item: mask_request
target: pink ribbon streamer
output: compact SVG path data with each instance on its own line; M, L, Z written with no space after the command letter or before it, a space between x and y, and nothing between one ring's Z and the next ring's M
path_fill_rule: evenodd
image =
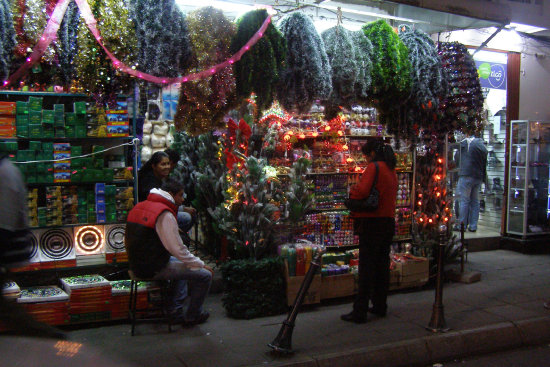
M254 35L239 51L223 62L210 67L200 72L189 74L185 76L172 78L168 77L159 77L137 70L133 69L116 58L103 44L101 35L97 27L97 22L88 4L87 0L75 0L80 12L92 34L111 60L115 68L133 76L157 84L163 84L182 83L201 79L212 75L230 66L241 59L242 57L264 34L271 21L271 14L267 17L260 28ZM59 0L55 8L44 32L41 38L35 47L31 55L22 67L21 67L4 82L3 86L4 88L20 78L35 63L40 60L49 45L56 39L58 30L68 5L71 0Z
M67 8L71 0L59 0L56 5L48 21L45 29L43 33L30 56L26 60L24 64L4 82L2 87L5 88L23 76L36 62L40 60L50 44L57 38L57 32Z

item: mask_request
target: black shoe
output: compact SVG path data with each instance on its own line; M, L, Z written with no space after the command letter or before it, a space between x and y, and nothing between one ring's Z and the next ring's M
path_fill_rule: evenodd
M379 317L386 317L387 313L387 311L385 310L380 310L373 307L369 307L368 312L373 314Z
M170 313L168 315L170 322L170 324L176 324L185 323L185 319L184 315L182 311L178 312Z
M477 230L478 229L471 230L473 229L468 228L468 231L471 232L476 232Z
M210 315L209 314L207 311L203 311L198 317L192 320L188 320L183 322L183 326L194 326L206 322Z
M356 314L353 311L349 313L341 315L341 320L345 321L352 322L359 324L366 323L367 321L367 317L365 316L360 316Z

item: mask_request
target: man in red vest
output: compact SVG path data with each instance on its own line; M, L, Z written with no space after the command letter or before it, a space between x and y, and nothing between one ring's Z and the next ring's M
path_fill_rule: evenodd
M128 214L125 238L125 244L129 259L130 269L138 278L142 278L172 281L172 297L168 310L176 321L180 321L187 325L193 325L205 322L209 316L209 312L203 311L202 306L211 284L213 270L204 264L202 260L190 253L188 249L183 243L180 235L176 218L179 207L182 203L184 194L183 185L179 182L168 178L163 184L161 189L152 189L146 200L137 204ZM185 298L185 281L188 281L190 301L186 312L182 311Z

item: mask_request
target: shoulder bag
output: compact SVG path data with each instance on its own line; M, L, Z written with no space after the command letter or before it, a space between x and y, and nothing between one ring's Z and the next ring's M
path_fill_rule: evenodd
M344 205L350 210L354 212L370 212L374 211L378 208L379 202L379 192L376 188L379 170L378 163L374 162L376 169L375 177L368 197L361 199L353 199L349 198L345 200Z

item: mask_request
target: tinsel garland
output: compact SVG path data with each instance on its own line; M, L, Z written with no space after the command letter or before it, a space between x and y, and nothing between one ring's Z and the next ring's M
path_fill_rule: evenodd
M52 12L58 0L25 0L25 11L23 17L23 30L24 34L21 38L29 40L29 46L34 48L34 46L42 35ZM50 46L42 56L42 62L49 64L54 64L55 52L54 48Z
M431 130L437 125L439 121L437 113L439 108L439 99L446 96L448 89L447 80L444 75L437 49L434 43L427 34L419 30L414 30L409 26L404 25L399 27L399 37L409 51L409 58L411 65L411 90L410 97L404 107L405 109L405 126L409 128L410 136L416 136L418 128L425 128Z
M126 93L131 85L131 79L128 75L115 70L112 64L85 24L81 23L78 32L78 43L80 47L80 51L75 59L78 85L85 89L86 93L92 93L98 104L113 103L117 93ZM93 14L98 21L98 27L105 45L114 55L128 65L134 65L136 57L134 28L128 14L128 10L124 2L113 0L88 0Z
M17 45L15 51L15 57L24 57L32 46L30 42L26 37L24 30L24 19L26 12L26 0L16 0L11 2L11 9L13 18L13 22L16 34L16 39Z
M351 36L356 48L355 58L359 68L359 73L356 79L355 86L355 90L356 102L363 104L366 104L368 98L369 90L371 86L372 79L371 75L373 66L372 57L373 49L372 44L362 31L350 32Z
M468 134L477 132L481 130L483 126L483 106L484 98L482 93L476 66L472 56L468 52L467 48L463 45L457 42L451 43L439 43L439 54L441 58L443 68L448 79L449 87L449 92L447 96L440 101L440 108L441 120L438 131L446 131L459 130Z
M191 53L185 17L173 0L129 0L129 9L131 17L134 21L137 41L138 56L137 60L139 70L157 76L175 77L182 74L189 65Z
M209 77L196 81L182 83L180 93L177 110L174 120L177 129L185 131L191 135L197 135L226 126L223 119L227 111L231 109L235 102L235 80L232 68L230 66ZM189 34L192 47L194 68L189 72L196 72L223 61L231 56L230 49L231 40L236 31L236 26L224 16L221 10L210 7L205 7L190 13L187 18Z
M397 34L385 21L381 19L364 25L362 29L371 42L373 47L373 55L372 59L373 63L371 94L370 98L372 105L378 109L380 113L380 122L387 125L387 128L390 133L398 134L401 130L400 125L400 104L404 102L408 97L410 92L411 78L410 74L411 66L408 57L408 50L399 38Z
M278 89L278 100L286 110L301 113L307 113L316 99L328 99L332 91L331 68L323 41L317 32L310 17L300 12L294 12L283 19L280 25L280 29L287 41L287 63L286 68L283 72Z
M258 112L269 108L273 101L275 92L275 87L278 82L283 69L286 56L286 42L279 30L270 23L263 36L234 66L237 96L243 99L248 99L251 93L255 93ZM238 29L231 43L231 53L233 54L240 50L257 31L268 16L266 9L259 9L247 13L237 21Z
M0 0L0 74L2 81L8 79L14 49L16 44L16 37L14 26L12 20L12 15L9 0Z
M69 85L75 77L75 67L74 60L76 55L79 51L78 48L77 37L78 33L80 12L75 2L70 2L58 31L58 39L56 42L56 48L59 67L60 71L59 76L61 84L65 85Z
M350 32L338 24L338 26L328 29L321 34L324 43L331 67L332 73L331 77L332 81L332 92L325 103L325 118L330 119L334 118L339 110L339 105L350 108L352 103L356 100L355 95L355 86L359 73L359 67L356 55L358 51Z

